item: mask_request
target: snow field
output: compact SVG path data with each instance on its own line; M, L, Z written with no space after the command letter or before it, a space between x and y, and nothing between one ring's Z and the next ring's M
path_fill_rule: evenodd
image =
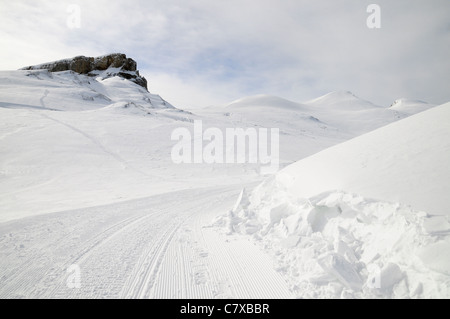
M374 105L348 92L335 92L302 104L267 95L244 98L228 105L189 111L176 109L163 99L126 80L101 74L94 78L67 72L50 73L42 70L0 71L0 298L280 298L305 297L358 298L362 297L401 298L449 297L449 223L446 197L449 192L447 108L440 107L427 111L432 106L423 102L400 99L389 108ZM202 120L205 126L225 130L232 127L276 128L280 129L280 157L283 170L248 194L242 192L234 208L233 204L242 188L251 189L263 180L257 164L176 165L171 160L171 132L180 126L192 130L195 120ZM426 111L399 126L342 144L354 137L419 112Z
M231 298L289 298L291 295L284 280L272 267L272 260L248 241L229 242L213 229L205 227L206 223L223 211L236 197L236 185L232 186L181 191L110 205L36 216L0 224L0 275L1 281L0 298ZM80 269L80 286L73 288L70 284L70 269L74 264Z

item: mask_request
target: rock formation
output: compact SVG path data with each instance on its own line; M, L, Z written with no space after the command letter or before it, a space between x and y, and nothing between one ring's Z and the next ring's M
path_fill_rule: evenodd
M70 70L77 73L92 76L96 76L100 74L100 72L110 69L111 72L107 72L108 77L117 76L130 80L143 87L148 91L147 84L147 80L143 77L139 75L139 71L137 69L137 62L130 58L127 58L125 54L117 53L96 57L75 56L74 58L61 60L23 68L21 70L28 70L45 69L51 72L67 71Z

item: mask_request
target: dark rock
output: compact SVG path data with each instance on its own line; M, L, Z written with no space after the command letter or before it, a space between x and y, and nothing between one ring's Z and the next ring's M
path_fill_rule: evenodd
M99 71L104 71L113 68L119 69L108 73L108 77L117 76L130 80L143 87L148 91L147 84L147 80L143 77L139 75L139 71L137 69L137 62L130 58L127 58L125 54L117 53L107 55L98 57L93 57L77 56L71 59L66 59L48 63L22 68L22 70L28 70L45 69L51 72L69 71L68 70L81 74L84 74L92 76L98 75Z
M80 74L85 74L89 73L92 69L92 59L81 56L78 56L80 57L75 57L71 63L69 64L70 70Z

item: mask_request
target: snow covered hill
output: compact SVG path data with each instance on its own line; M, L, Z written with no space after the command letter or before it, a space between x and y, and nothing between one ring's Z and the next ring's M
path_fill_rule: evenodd
M229 234L237 233L250 235L277 258L279 271L285 274L292 290L300 297L319 297L450 298L450 209L447 201L450 190L450 127L446 121L450 116L450 102L327 149L287 167L259 186L249 195L243 190L234 209L217 220L215 224L225 228Z
M385 125L396 121L412 114L405 114L389 108L376 105L358 97L351 92L347 91L335 91L327 94L323 96L305 103L311 108L315 117L319 118L328 123L341 127L343 131L348 131L355 136L371 131Z
M422 112L430 108L435 106L436 105L431 105L423 101L403 98L402 98L394 101L394 102L390 107L391 110L394 110L402 113L411 115L417 113Z
M259 95L247 97L234 101L226 105L216 106L194 111L199 115L205 118L212 118L221 123L216 126L228 126L280 128L280 160L283 166L316 153L322 150L406 117L432 107L431 105L424 103L422 108L411 109L410 113L393 108L377 106L356 96L352 93L347 91L337 91L304 103L297 103L279 97L267 95Z
M118 75L122 69L111 62L105 70L93 70L91 64L98 65L102 59L85 58L90 63L85 69L64 60L15 71L0 71L1 148L3 155L0 160L1 167L0 196L4 209L0 220L14 219L33 214L85 207L147 196L171 190L245 181L261 181L263 177L259 173L259 164L218 164L204 165L174 164L171 158L171 149L175 142L170 139L172 132L179 127L185 127L192 132L194 120L202 120L204 129L214 127L224 131L228 128L278 128L280 132L280 159L281 167L356 136L374 127L372 120L375 111L378 127L399 119L398 112L374 106L351 95L353 106L361 104L356 111L345 109L349 94L331 94L322 103L300 104L276 97L264 95L244 98L227 105L187 112L177 109L158 95L150 93L143 87ZM70 70L50 72L55 69L70 68ZM90 72L81 75L73 70ZM128 64L128 58L118 62Z
M448 296L447 266L436 253L447 248L448 218L440 215L445 207L444 196L448 192L445 169L448 133L442 122L449 115L446 109L403 99L389 107L377 106L348 92L334 92L306 103L297 103L275 96L261 95L243 98L226 105L187 111L176 108L159 96L148 91L133 61L119 53L96 58L78 57L12 71L0 71L0 250L6 258L0 258L0 297L163 298L283 298L303 296L321 297L402 296ZM260 164L248 163L176 164L170 156L175 142L170 138L175 129L185 128L192 133L200 120L204 129L215 128L222 132L229 128L278 128L282 171L256 189L249 198L242 191L239 202L229 215L225 215L242 188L250 189L267 179L259 172ZM365 290L370 274L368 264L380 268L382 290ZM247 236L223 234L217 226L226 226L226 232L250 234L264 244L258 248ZM68 283L71 269L81 270L80 288ZM205 147L209 140L192 136L192 140ZM380 243L375 248L369 245L372 240ZM361 220L370 228L361 229ZM417 227L426 229L418 235ZM272 268L274 259L280 267Z
M127 79L109 74L116 68L109 68L94 76L68 71L52 72L40 69L32 70L0 71L0 111L1 115L0 138L0 179L2 210L0 220L14 219L29 215L108 203L143 196L165 190L164 185L158 183L164 176L157 168L170 160L170 131L186 119L187 113L177 109L158 95L150 93L143 87ZM157 143L161 140L159 126L169 126L165 132L169 137L163 146ZM176 182L167 186L170 190ZM161 147L167 148L162 152Z
M150 113L152 109L174 108L171 104L165 101L159 96L148 92L143 88L128 80L118 77L110 77L106 75L110 70L104 71L94 78L71 71L51 72L47 70L34 70L30 71L1 71L0 75L1 95L1 106L5 108L34 109L53 111L83 111L100 109L106 107L138 109L143 114Z
M290 166L279 173L276 178L292 190L296 196L309 197L327 191L337 189L359 194L367 197L402 203L410 205L417 209L426 211L433 214L450 214L447 201L450 190L450 168L448 164L450 160L450 127L446 121L450 116L450 104L447 103L351 140L323 151Z

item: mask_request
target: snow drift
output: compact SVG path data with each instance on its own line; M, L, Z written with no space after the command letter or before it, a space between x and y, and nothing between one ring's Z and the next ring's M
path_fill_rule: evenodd
M328 149L288 166L277 174L260 185L248 196L244 189L232 211L214 221L215 225L224 227L229 234L237 233L250 235L261 244L261 248L272 253L277 262L277 269L286 276L291 288L298 297L347 298L450 298L450 212L447 199L450 192L450 129L446 119L450 118L450 102Z
M450 214L448 203L448 196L450 190L450 127L447 120L450 116L450 103L447 103L351 140L323 151L290 166L278 174L276 179L288 188L293 195L301 197L309 197L327 191L337 189L359 194L367 197L408 204L419 210L423 210L433 214Z

